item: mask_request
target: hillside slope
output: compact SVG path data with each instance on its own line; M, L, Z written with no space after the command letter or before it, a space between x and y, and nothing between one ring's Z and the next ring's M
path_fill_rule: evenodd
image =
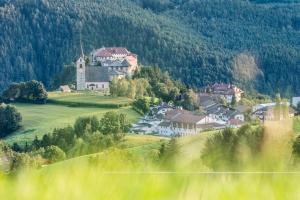
M253 88L266 93L281 91L287 93L300 93L300 88L295 87L300 84L300 15L300 6L287 4L282 6L274 6L270 7L251 3L241 0L226 1L210 0L181 1L175 0L88 0L84 1L74 0L45 0L41 1L33 0L24 1L20 0L0 0L0 27L5 31L0 34L0 91L11 82L32 79L42 80L49 87L55 74L59 73L64 65L76 60L80 52L80 34L86 52L98 47L107 46L125 46L139 55L139 60L144 64L158 65L175 77L192 86L202 86L216 81L239 83L249 88Z

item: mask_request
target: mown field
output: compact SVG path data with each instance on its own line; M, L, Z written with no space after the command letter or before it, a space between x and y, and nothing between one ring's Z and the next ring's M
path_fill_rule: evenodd
M85 92L67 93L52 92L48 93L49 98L48 102L52 104L57 104L75 107L92 107L109 108L113 108L127 106L131 104L133 100L128 98L122 97L118 97L104 96L104 93L96 92Z
M55 99L62 102L80 102L82 106L77 106L73 107L67 103L65 105L55 104L38 105L32 104L28 104L18 103L14 104L22 115L23 119L22 124L22 128L17 131L11 135L5 138L5 141L10 144L17 142L23 144L27 141L32 141L36 135L39 137L47 133L51 132L55 128L60 128L68 126L73 124L78 117L85 116L96 116L100 119L107 111L115 111L121 113L127 114L128 118L133 122L137 120L140 115L136 112L129 106L127 106L116 108L104 107L108 104L126 104L130 102L130 100L126 98L115 98L106 96L102 96L98 94L88 93L80 93L82 94L74 93L68 94L50 93L49 98L51 99ZM104 105L103 107L94 106L86 106L84 104L95 103Z

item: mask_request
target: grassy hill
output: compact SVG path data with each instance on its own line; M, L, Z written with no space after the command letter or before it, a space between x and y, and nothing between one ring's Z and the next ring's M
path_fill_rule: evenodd
M199 166L203 166L203 170L208 170L200 162L199 164L199 159L203 148L207 139L213 135L218 133L218 131L208 131L197 135L179 138L178 140L179 148L179 152L177 158L177 169L185 171L187 166L189 170L200 170ZM137 157L147 160L152 155L158 152L160 147L162 143L168 141L169 138L147 135L127 135L123 141L116 147L123 149ZM46 171L53 168L57 168L59 166L67 166L71 167L80 163L84 163L88 164L89 160L96 157L100 158L105 156L104 152L78 157L51 165L45 167L43 170Z
M194 162L201 154L201 150L205 141L213 132L206 133L179 139L180 149L180 170L171 169L163 170L148 163L147 160L153 152L158 149L162 138L150 136L131 136L126 138L125 142L132 144L128 146L128 151L134 152L132 154L114 149L98 154L76 158L45 167L37 171L22 171L15 176L1 176L0 181L0 197L4 199L22 199L26 200L45 199L129 199L143 199L147 200L154 199L219 199L226 200L237 199L252 200L255 193L255 199L269 199L273 200L282 199L298 199L300 182L296 172L294 173L290 171L277 173L268 172L264 173L239 172L235 173L226 172L214 173L203 168L196 168L193 166ZM95 164L90 157L98 159L99 163ZM147 140L147 144L143 142Z
M115 111L121 113L127 114L128 118L133 122L137 120L140 115L137 113L130 107L111 108L104 105L112 105L127 104L131 101L126 98L116 98L100 96L96 94L89 93L83 94L60 94L50 93L50 99L54 99L60 102L68 102L64 105L48 104L44 105L26 104L18 103L14 104L21 113L23 118L22 128L6 138L5 137L5 141L10 144L14 142L23 143L27 141L32 141L35 136L42 136L47 133L51 132L55 128L60 128L68 126L73 124L78 117L87 116L96 116L100 119L107 111ZM72 102L80 102L80 106L73 107L69 105L70 101L72 106ZM96 104L96 107L90 106L92 104Z
M127 135L123 141L119 143L116 147L127 151L132 153L137 156L146 158L150 155L151 151L158 151L162 143L163 143L169 140L169 139L170 138L147 135ZM75 165L82 164L89 164L90 159L97 157L102 158L105 156L105 152L102 152L98 153L87 155L82 156L70 159L43 167L43 171L46 172L49 170L55 169L59 168L63 166L67 166L71 167Z
M278 6L269 6L253 3L243 0L196 0L192 1L184 0L90 0L83 1L73 0L47 0L39 2L34 0L23 1L0 0L0 16L1 26L5 28L0 37L0 47L1 51L0 62L1 69L0 78L0 91L12 81L35 79L43 81L46 85L50 87L54 75L60 72L64 65L75 61L80 53L80 34L82 39L85 52L104 46L124 46L133 52L139 54L139 61L144 64L158 65L175 77L189 85L198 87L215 82L234 82L269 94L280 91L287 96L293 93L300 94L299 68L300 52L299 40L300 19L298 14L300 10L299 4L286 4Z

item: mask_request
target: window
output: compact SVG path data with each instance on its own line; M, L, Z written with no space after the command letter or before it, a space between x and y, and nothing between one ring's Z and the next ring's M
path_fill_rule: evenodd
M80 65L80 69L83 67L81 63Z
M102 88L104 89L104 84L102 84Z

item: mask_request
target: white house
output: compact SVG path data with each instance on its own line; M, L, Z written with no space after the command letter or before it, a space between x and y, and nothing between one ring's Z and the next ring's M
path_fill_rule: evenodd
M158 126L158 131L160 135L171 136L181 136L194 135L204 130L216 127L216 124L212 122L214 121L208 116L203 116L195 115L192 113L188 111L180 109L176 109L166 113L166 115L164 119Z
M65 93L70 93L71 91L70 87L67 85L63 85L59 87L59 91Z

